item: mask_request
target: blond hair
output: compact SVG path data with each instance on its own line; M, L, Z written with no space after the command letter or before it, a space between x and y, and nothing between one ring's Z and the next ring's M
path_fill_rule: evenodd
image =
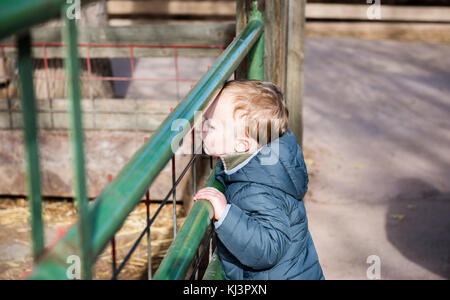
M284 97L279 87L271 82L266 82L255 80L231 80L226 83L221 92L230 94L234 104L234 117L245 121L245 133L256 140L261 146L265 142L270 143L273 134L277 134L280 138L287 130L289 113L285 103ZM271 132L273 128L276 132Z

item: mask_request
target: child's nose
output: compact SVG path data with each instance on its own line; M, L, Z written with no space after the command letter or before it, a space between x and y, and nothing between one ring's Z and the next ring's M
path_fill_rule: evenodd
M202 122L202 133L205 134L207 133L207 126L206 122Z

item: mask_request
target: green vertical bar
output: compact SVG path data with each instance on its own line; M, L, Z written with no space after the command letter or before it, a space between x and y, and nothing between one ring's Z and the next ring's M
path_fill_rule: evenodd
M207 268L203 276L202 280L226 280L225 276L221 262L218 256L217 251L215 251Z
M86 186L84 151L84 139L82 123L81 101L81 97L79 77L79 63L77 43L77 35L76 20L68 17L66 12L69 6L65 4L62 11L62 21L63 25L62 32L66 52L65 65L68 94L67 95L71 103L71 131L74 177L74 188L79 214L79 240L80 244L83 279L92 279L92 273L91 266L92 258L91 235L91 223L88 214L88 202Z
M264 79L264 31L250 51L248 55L248 79L251 79L263 81ZM252 3L252 9L249 18L249 22L256 20L264 22L264 18L262 13L258 9L258 1L254 0Z
M31 231L33 247L33 253L34 263L36 263L39 256L43 253L44 247L44 235L42 215L42 204L39 159L39 153L38 144L36 103L34 95L33 78L33 64L31 50L31 37L29 31L18 37L18 65L20 80L21 97L24 127L24 136L27 174L28 197L31 213Z

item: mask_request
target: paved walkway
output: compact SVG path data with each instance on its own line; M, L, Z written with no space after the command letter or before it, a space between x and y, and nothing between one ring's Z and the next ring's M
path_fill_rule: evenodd
M305 126L304 144L311 176L310 193L306 201L312 232L326 276L330 279L366 279L367 257L376 254L381 260L381 279L421 279L450 278L450 50L450 46L390 41L366 41L353 39L309 38L306 45L304 122Z

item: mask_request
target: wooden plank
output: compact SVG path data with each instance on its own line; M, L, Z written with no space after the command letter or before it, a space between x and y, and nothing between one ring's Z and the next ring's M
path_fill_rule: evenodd
M306 33L308 37L346 37L368 39L398 40L445 44L450 44L450 24L422 23L414 23L400 22L396 23L372 22L344 22L338 21L336 22L307 22L306 27Z
M282 3L278 3L275 1L266 1L265 20L265 56L264 58L265 62L264 77L266 81L270 81L280 86L284 93L284 87L281 81L281 75L284 71L282 69L284 65L283 59L285 50L285 27L282 23L285 5Z
M215 16L232 17L236 16L236 4L232 1L216 0L218 1L136 1L117 0L107 2L109 16L120 15L167 15ZM436 22L450 22L450 7L446 6L407 6L403 5L399 6L381 4L381 21L413 21ZM334 4L308 3L306 7L306 19L329 19L352 20L368 20L367 11L371 4Z
M112 16L108 21L108 25L115 27L127 26L136 25L147 25L147 26L155 24L181 24L185 26L189 26L193 24L210 24L214 23L219 24L228 24L235 23L233 18L227 19L223 19L213 16L212 19L207 18L191 19L187 20L182 18L165 18L163 19L155 17L150 17L145 15L141 16L131 16L130 18L126 17L120 16Z
M216 1L139 1L109 1L107 4L107 10L110 15L142 14L155 15L187 15L198 16L207 15L228 16L233 17L236 12L236 5L234 1L228 1L218 0Z
M280 86L285 96L287 108L289 109L289 127L296 136L300 145L302 144L303 124L302 116L303 104L303 52L305 25L305 0L287 0L285 1L266 1L265 22L265 33L266 37L265 50L265 70L264 79L272 82Z
M418 41L434 43L445 43L450 44L450 24L403 23L392 23L368 22L307 22L306 29L307 36L334 36L373 39L384 39ZM277 45L284 45L283 41L277 42L277 34L271 38L267 37L266 42L265 56L266 62L265 79L273 82L279 85L284 90L284 71L275 71L283 65L285 51L281 51L279 47L275 50ZM104 58L129 57L129 48L90 48L90 58ZM134 53L136 57L168 57L173 55L173 49L167 48L135 48ZM179 55L185 57L215 57L220 53L220 49L181 49L177 50ZM52 30L45 30L38 30L38 36L34 38L36 42L42 41L47 42L60 42L59 30L55 30L54 35ZM47 58L59 58L63 56L60 47L47 47ZM226 41L231 41L234 35L234 24L227 24L227 36ZM34 48L33 56L37 58L43 58L43 48ZM5 55L16 57L15 49L8 46L5 50ZM86 58L86 53L85 48L80 47L80 56ZM134 36L134 42L139 42L139 36ZM108 43L108 39L102 39L97 41ZM13 40L5 40L0 43L6 43L13 42ZM266 29L266 36L271 35L270 30ZM40 36L39 31L48 33ZM272 46L274 50L267 49ZM275 51L280 51L277 56Z
M79 44L116 44L121 45L125 44L146 45L210 45L226 47L233 39L235 32L235 27L233 23L225 24L194 24L187 26L184 24L154 24L150 26L146 25L137 25L125 27L79 27ZM61 43L60 27L39 27L32 31L33 39L33 43ZM128 47L90 47L89 54L91 58L110 57L130 57L130 50ZM206 57L217 56L221 51L220 49L194 48L180 48L178 52L179 56L196 57ZM173 48L148 48L136 47L133 54L137 57L162 56L173 56ZM61 47L47 47L46 49L48 58L59 58L63 56ZM40 58L44 58L44 52L42 47L33 47L35 57ZM80 47L80 57L87 57L87 47ZM0 41L0 44L9 44L14 43L14 38L10 38ZM15 49L9 47L4 49L7 55L13 55Z
M381 21L415 21L438 22L450 22L450 7L428 6L401 6L385 5L383 4L380 6L381 10ZM367 11L370 5L338 4L329 4L309 3L306 7L306 19L331 19L364 20L369 20L367 16Z
M90 59L99 58L126 58L130 57L130 50L127 48L90 48ZM192 58L209 57L217 57L223 52L219 49L195 48L178 48L177 53L179 57L188 57ZM171 48L136 48L134 51L134 58L157 57L174 57L174 50ZM60 47L51 47L47 49L47 59L59 59L64 57L64 50ZM5 47L5 56L8 58L15 58L17 55L17 51L12 47ZM44 59L44 52L42 48L33 48L33 58ZM87 53L85 48L80 48L79 57L82 58L87 58Z
M285 94L287 106L289 113L289 127L297 138L299 144L302 145L303 129L303 118L302 114L303 108L303 68L304 54L303 49L305 38L304 40L305 24L305 0L288 0L288 12L287 43L286 74L286 89Z
M160 45L169 44L180 44L201 45L205 44L212 45L226 45L232 41L235 31L235 26L231 23L204 23L200 24L165 24L137 25L122 27L115 27L111 26L103 27L78 27L79 43L93 43L102 44L106 43L117 44L156 44ZM33 42L46 43L57 43L61 42L61 27L39 27L32 30ZM12 43L14 40L13 36L0 41L0 43Z

